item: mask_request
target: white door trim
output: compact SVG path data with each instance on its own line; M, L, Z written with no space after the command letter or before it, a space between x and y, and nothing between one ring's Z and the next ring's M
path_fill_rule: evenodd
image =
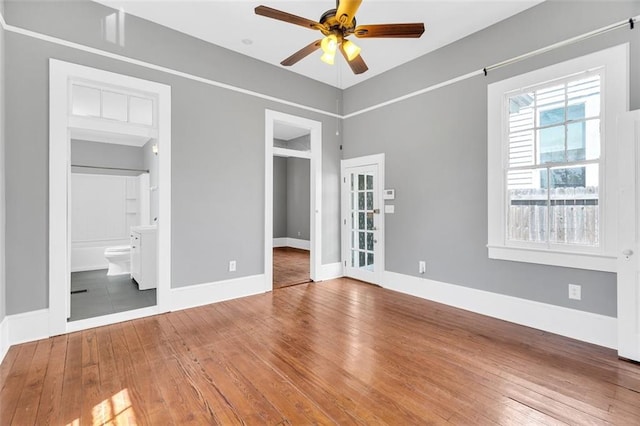
M379 219L378 245L375 259L376 271L372 276L372 284L382 285L383 275L385 268L385 216L383 196L382 196L385 185L385 153L371 155L348 159L341 160L341 206L342 263L345 276L347 276L347 264L351 251L349 243L350 232L347 224L349 216L349 195L345 185L346 171L350 168L377 165L378 171L377 182L378 186L376 196L379 201L380 214Z
M273 159L274 153L284 150L274 150L273 141L274 137L273 130L275 121L310 130L311 153L291 150L285 150L288 156L310 159L310 278L314 281L320 280L321 269L322 237L322 123L317 121L266 109L265 114L265 212L264 235L264 253L265 291L271 291L273 287Z
M171 87L166 85L71 63L50 59L49 144L49 328L50 336L130 319L138 313L140 317L168 311L171 273ZM122 314L116 314L68 323L66 319L69 300L67 293L70 276L70 249L68 215L68 186L70 169L69 156L70 149L69 130L69 82L72 78L103 82L109 84L155 94L158 100L157 115L158 125L159 167L158 186L159 214L158 239L158 272L157 305L152 309L147 308Z
M640 212L638 205L640 186L640 177L637 172L640 168L640 111L634 111L619 116L617 125L619 150L618 167L619 179L619 211L617 277L617 341L618 355L623 358L640 361L640 254L639 232L640 228Z

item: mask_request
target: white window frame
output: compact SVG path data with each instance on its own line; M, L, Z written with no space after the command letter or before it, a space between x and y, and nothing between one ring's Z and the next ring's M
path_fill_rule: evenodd
M617 167L616 120L619 114L628 111L628 44L623 44L487 85L488 86L488 258L612 272L616 272L617 224ZM599 198L600 212L600 247L563 246L556 244L548 248L507 241L506 188L506 171L508 167L508 93L571 76L578 76L596 69L602 69L601 90L602 101L601 122L601 149Z

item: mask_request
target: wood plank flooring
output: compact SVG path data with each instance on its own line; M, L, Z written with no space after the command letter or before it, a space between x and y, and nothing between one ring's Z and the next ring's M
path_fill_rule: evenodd
M135 424L149 425L220 424L277 425L338 424L454 424L473 425L496 424L599 424L640 425L640 366L617 359L615 351L482 316L347 279L289 287L264 294L55 337L12 347L0 367L0 425Z
M276 289L298 284L310 282L310 256L309 251L288 247L278 247L273 249L273 288Z

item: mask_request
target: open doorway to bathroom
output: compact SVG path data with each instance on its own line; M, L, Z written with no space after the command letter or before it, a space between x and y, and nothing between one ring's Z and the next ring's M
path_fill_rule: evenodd
M57 60L50 59L49 150L49 335L56 335L152 315L168 311L171 273L171 87L160 83ZM79 297L87 298L87 304L74 303ZM94 299L101 292L102 298Z
M153 188L157 188L157 158L153 151L158 141L127 137L110 138L108 134L79 132L72 129L70 145L70 222L71 233L70 310L69 322L148 307L156 305L157 297L155 280L142 281L139 277L134 277L134 268L140 269L140 256L132 260L132 256L143 242L155 252L157 244L156 220L157 216L157 205L152 208ZM93 140L74 139L78 133Z

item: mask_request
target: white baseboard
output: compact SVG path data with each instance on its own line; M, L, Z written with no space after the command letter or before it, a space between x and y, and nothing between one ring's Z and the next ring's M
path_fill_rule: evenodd
M170 289L170 310L174 311L233 299L266 292L265 291L265 276L263 274L209 283Z
M317 281L323 281L343 277L343 266L342 262L336 262L334 263L321 265L320 273Z
M18 314L10 315L4 319L7 323L8 335L8 341L10 345L18 344L41 339L49 337L49 309L42 309L40 310L32 311Z
M617 349L617 322L616 318L499 294L441 282L385 271L383 281L383 287L466 310L557 334L590 343L614 349Z
M9 339L9 329L8 325L9 321L6 315L0 323L0 364L3 361L11 345Z
M273 238L273 248L282 247L290 247L305 250L310 250L310 240L295 239L297 238L279 237L281 238Z
M274 248L285 247L287 246L287 238L285 237L280 237L276 238L273 238L273 246Z

